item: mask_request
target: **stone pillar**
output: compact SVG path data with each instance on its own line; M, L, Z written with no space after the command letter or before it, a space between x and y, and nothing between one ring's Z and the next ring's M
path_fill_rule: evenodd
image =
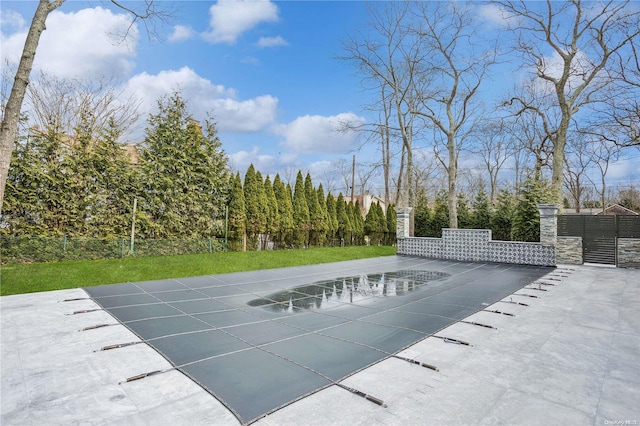
M557 216L559 205L555 204L539 204L537 205L540 215L540 243L544 246L555 247L557 244Z
M410 207L403 207L397 209L396 213L397 217L397 222L396 235L398 239L403 238L407 238L411 236L411 213L413 209Z

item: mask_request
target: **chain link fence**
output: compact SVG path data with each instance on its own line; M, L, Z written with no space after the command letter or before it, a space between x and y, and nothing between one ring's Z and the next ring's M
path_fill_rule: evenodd
M0 236L0 262L5 263L20 263L106 259L133 257L142 257L219 252L217 251L226 251L227 246L224 238L186 239L137 239L132 247L129 239L121 238L75 238L67 237L57 238Z

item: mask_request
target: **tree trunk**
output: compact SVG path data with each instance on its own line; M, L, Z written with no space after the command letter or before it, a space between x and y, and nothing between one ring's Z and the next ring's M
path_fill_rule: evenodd
M0 129L0 213L2 208L5 188L13 147L17 136L20 114L35 56L41 34L46 28L45 22L49 13L61 5L65 0L57 0L51 4L48 0L40 0L29 29L10 95L6 105Z
M567 111L563 111L563 115L557 134L553 148L552 171L550 194L549 202L562 205L562 191L564 175L565 150L566 140L571 114Z
M449 133L447 136L447 145L449 158L448 171L448 194L449 216L449 227L454 229L458 228L457 211L457 193L456 189L457 171L457 157L455 147L455 138L453 133Z

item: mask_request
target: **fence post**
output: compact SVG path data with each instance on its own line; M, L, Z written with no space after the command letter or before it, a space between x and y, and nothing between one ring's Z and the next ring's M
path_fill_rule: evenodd
M65 235L63 238L63 253L66 253L67 240L67 236Z
M537 205L540 215L540 243L543 245L555 248L557 244L557 213L560 205L555 204L539 204Z
M134 197L133 209L132 218L131 232L130 243L130 249L129 256L133 255L134 249L135 227L135 223L137 204L137 197Z
M212 238L210 237L208 238L209 246L209 252L212 253L213 251L212 242Z
M411 229L411 213L413 209L410 207L404 207L397 210L396 237L398 239L408 238L412 236Z

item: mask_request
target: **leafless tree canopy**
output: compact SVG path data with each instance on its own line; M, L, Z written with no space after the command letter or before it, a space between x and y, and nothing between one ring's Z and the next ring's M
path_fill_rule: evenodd
M529 70L535 77L535 89L551 95L552 102L546 101L546 106L535 101L515 94L508 102L520 113L527 111L534 113L542 120L546 135L553 145L552 171L552 198L559 203L562 198L562 191L565 149L572 122L578 118L581 111L593 111L609 100L611 93L617 93L626 71L621 70L619 66L627 67L628 63L620 63L620 58L627 58L637 42L640 34L640 10L630 5L628 1L584 2L577 0L558 2L547 0L545 6L537 2L515 1L498 1L513 31L517 34L516 48L521 54L524 68Z

